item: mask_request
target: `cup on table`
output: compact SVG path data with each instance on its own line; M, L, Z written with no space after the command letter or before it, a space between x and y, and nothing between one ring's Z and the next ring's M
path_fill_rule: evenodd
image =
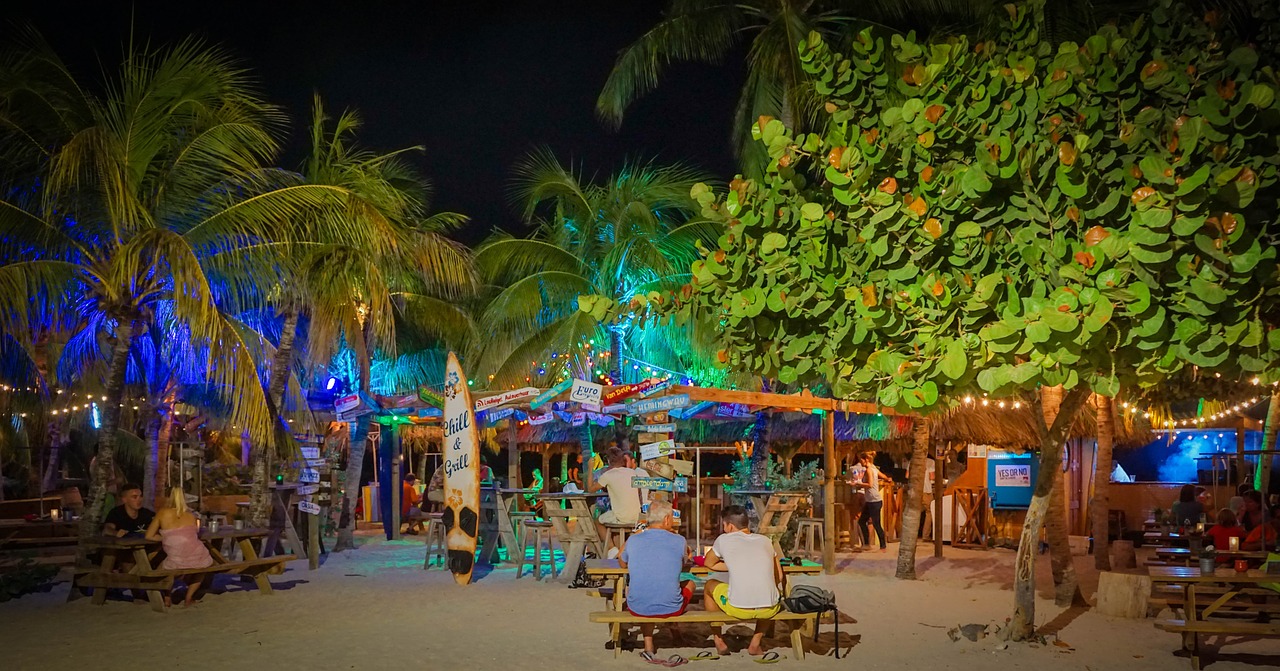
M244 530L244 519L236 519L234 522L234 528L237 530Z
M1236 572L1243 573L1248 570L1248 561L1244 559L1237 559L1234 563L1234 567Z
M693 557L693 564L700 567L705 566L705 556L700 555Z

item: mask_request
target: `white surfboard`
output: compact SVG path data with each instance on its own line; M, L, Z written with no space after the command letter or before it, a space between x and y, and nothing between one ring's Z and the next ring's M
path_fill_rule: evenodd
M480 510L480 475L479 444L474 408L467 381L455 354L449 352L445 376L443 419L444 423L444 444L443 449L445 464L443 521L445 525L449 567L457 583L464 585L470 582L474 566Z

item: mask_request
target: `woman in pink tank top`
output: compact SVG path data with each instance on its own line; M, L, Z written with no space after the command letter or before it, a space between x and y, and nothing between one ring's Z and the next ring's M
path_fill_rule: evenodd
M166 556L159 568L167 570L202 569L213 564L213 558L198 536L199 531L198 520L187 508L184 491L179 487L173 487L170 491L168 506L159 511L147 531L147 539L160 540ZM188 586L183 605L188 606L192 604L203 579L203 573L177 577ZM165 596L166 605L171 605L171 596Z

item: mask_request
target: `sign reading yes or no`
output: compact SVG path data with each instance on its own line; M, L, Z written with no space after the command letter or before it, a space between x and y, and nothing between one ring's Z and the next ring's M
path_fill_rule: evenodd
M1000 465L996 467L995 487L1031 487L1030 474L1030 465L1024 464L1012 464L1010 465Z

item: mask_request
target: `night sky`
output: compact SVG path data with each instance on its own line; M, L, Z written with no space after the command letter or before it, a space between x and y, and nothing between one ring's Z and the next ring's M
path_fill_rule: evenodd
M610 131L595 118L594 102L620 50L658 21L665 1L583 2L572 1L483 3L444 1L382 3L332 2L74 2L52 0L8 8L6 33L20 25L34 25L84 81L98 82L119 63L132 30L136 42L160 46L193 34L228 49L258 75L266 98L285 108L293 124L282 166L298 167L312 93L319 91L331 112L343 107L358 108L365 122L360 142L379 151L421 144L426 150L412 160L435 186L434 210L462 212L474 221L455 237L469 243L479 242L497 227L517 232L523 229L506 198L512 164L532 147L547 144L563 162L571 159L589 174L608 175L630 156L689 162L727 179L735 172L728 135L736 96L743 78L745 50L718 66L695 64L670 67L658 89L632 106L620 130Z

